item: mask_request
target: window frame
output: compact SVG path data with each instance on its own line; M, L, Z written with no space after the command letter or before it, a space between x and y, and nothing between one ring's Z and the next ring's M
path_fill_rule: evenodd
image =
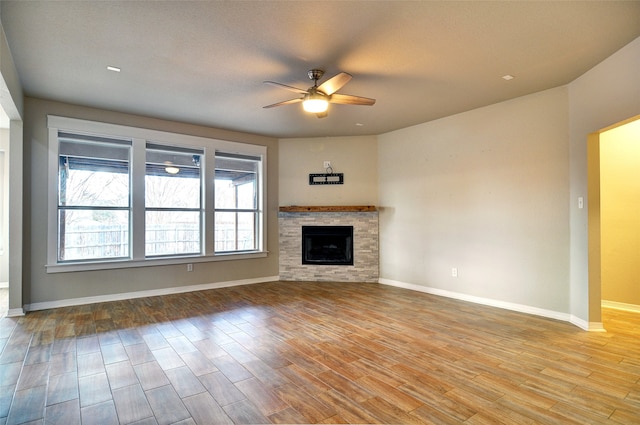
M261 242L261 224L259 219L260 215L262 193L259 189L263 173L262 164L258 157L253 157L246 155L239 155L217 150L215 153L216 157L220 157L222 161L227 160L235 160L256 161L257 170L255 180L255 199L253 208L242 208L238 206L237 188L236 186L235 208L223 207L218 208L215 204L215 193L213 194L214 202L214 214L213 219L215 223L217 213L233 213L235 216L235 239L236 249L228 251L221 250L215 251L217 255L223 255L236 252L248 252L252 250L243 250L237 249L237 245L239 241L238 236L238 216L242 213L251 213L256 215L253 221L254 233L256 240L256 245L260 246ZM215 192L215 180L213 187ZM214 241L215 244L215 236Z
M145 186L145 255L146 259L159 258L201 255L204 247L203 242L203 225L204 221L202 216L205 212L203 206L204 187L203 170L201 166L204 150L163 145L155 143L147 142L146 147ZM150 151L157 154L161 152L166 154L173 153L177 156L180 155L197 155L199 158L197 167L198 171L199 189L198 187L199 196L197 206L189 207L182 207L151 205L146 204L147 195L146 191L148 174L149 156ZM148 234L147 230L147 214L151 212L189 212L198 214L198 221L199 246L197 251L183 253L167 254L149 254L147 251L149 242L146 238Z
M267 257L266 233L267 213L266 209L267 153L267 146L250 144L135 127L51 115L47 117L48 135L48 181L47 261L46 268L47 273L110 269L231 260ZM130 163L131 171L130 194L131 221L129 259L116 259L85 260L58 262L58 159L59 149L58 132L64 132L82 135L131 140L131 156ZM165 146L169 149L173 148L203 149L201 169L202 188L201 201L201 241L203 248L200 254L192 255L178 255L145 257L145 183L146 149L147 143ZM258 225L257 229L258 245L256 250L242 251L214 252L214 242L215 156L216 152L251 156L261 158L257 189Z
M62 212L83 211L101 211L126 212L128 216L127 223L127 252L130 252L131 243L130 239L131 219L131 192L130 188L131 180L131 141L129 140L101 137L92 139L102 139L100 140L91 140L92 138L85 135L71 134L67 133L60 137L60 131L58 134L58 171L56 174L56 205L57 211L56 220L56 228L57 248L56 259L58 263L62 264L82 262L90 262L128 259L129 255L124 255L111 257L62 260L60 257L62 246L62 240L60 231L62 227L61 222ZM110 146L114 148L126 148L126 179L128 183L127 189L126 204L120 205L110 205L101 203L93 204L80 204L63 202L61 198L62 193L61 172L61 161L64 156L68 165L70 158L82 158L86 160L85 153L81 150L91 150L92 146L100 146L104 149L108 150ZM64 140L64 143L77 143L84 146L77 148L76 155L60 153L60 139ZM65 181L70 177L65 176ZM100 157L102 161L106 157Z

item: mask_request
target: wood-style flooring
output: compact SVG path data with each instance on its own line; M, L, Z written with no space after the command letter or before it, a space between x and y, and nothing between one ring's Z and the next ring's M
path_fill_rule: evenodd
M256 424L260 423L529 424L640 424L640 315L612 310L603 312L607 333L587 333L571 324L377 284L277 282L40 311L18 318L5 318L0 321L0 424Z

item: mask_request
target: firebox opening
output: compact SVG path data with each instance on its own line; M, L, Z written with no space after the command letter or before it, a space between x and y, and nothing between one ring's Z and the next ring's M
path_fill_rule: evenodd
M353 265L353 226L302 226L302 264L329 265Z

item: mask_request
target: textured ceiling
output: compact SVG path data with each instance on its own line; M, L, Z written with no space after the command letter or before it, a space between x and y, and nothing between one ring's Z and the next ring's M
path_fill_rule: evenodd
M505 2L395 1L358 2L234 1L197 2L177 1L1 1L0 15L24 91L30 96L160 118L278 137L310 137L379 134L568 83L640 35L640 1ZM266 110L262 106L293 98L296 94L261 82L270 80L305 89L312 85L306 74L310 68L322 68L328 77L344 70L354 78L338 92L378 99L374 106L331 105L328 118L320 119L303 112L299 103ZM120 74L106 70L108 64L122 68ZM516 77L509 82L500 78L507 73Z

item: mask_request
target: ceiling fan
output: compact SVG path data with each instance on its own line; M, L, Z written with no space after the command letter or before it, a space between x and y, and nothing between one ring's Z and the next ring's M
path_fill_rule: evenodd
M264 83L276 86L303 95L302 97L288 100L265 106L263 107L268 108L302 102L304 110L311 113L315 113L318 118L325 118L328 114L328 103L355 105L374 105L377 100L369 98L335 93L351 80L352 76L344 71L327 80L318 86L318 80L324 75L324 71L319 69L313 69L308 71L308 78L314 82L313 86L306 90L271 81L264 81Z

